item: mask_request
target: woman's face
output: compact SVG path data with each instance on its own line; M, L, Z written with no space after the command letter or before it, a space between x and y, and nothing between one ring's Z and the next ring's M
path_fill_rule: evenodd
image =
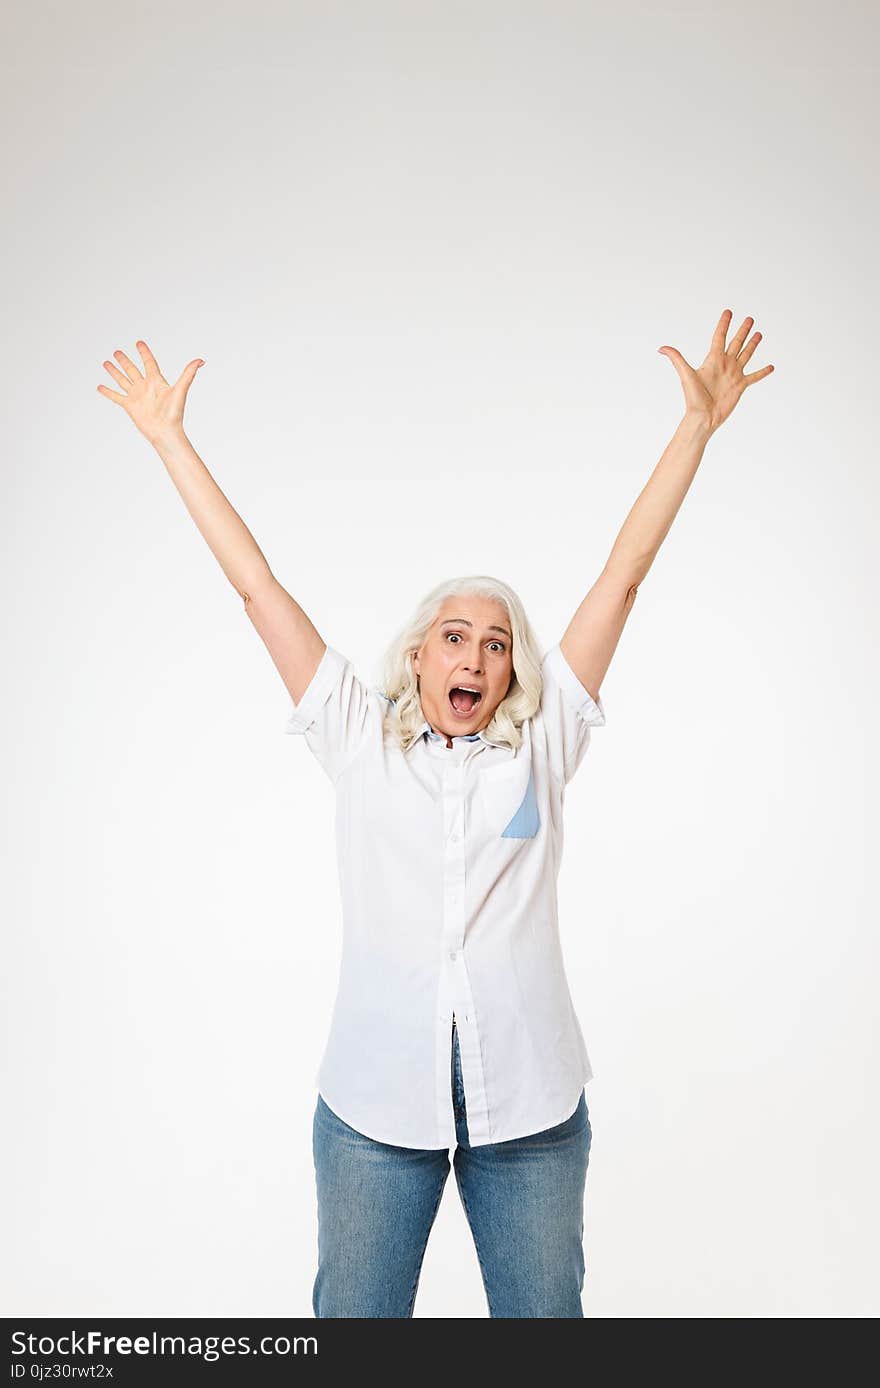
M508 693L513 674L511 625L505 606L493 599L453 595L445 600L420 649L412 657L413 668L419 679L420 700L424 716L435 730L453 736L476 733L488 726L498 705ZM477 690L481 696L476 699L463 693L462 686Z

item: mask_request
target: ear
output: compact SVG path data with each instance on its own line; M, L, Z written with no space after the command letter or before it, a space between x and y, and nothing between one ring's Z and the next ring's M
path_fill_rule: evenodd
M411 654L411 662L413 670L416 674L420 673L420 651L416 651Z

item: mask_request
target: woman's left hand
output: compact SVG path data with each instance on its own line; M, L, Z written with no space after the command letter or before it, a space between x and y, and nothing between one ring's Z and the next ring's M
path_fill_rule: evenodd
M687 416L704 418L711 434L728 418L746 388L770 374L774 369L773 364L746 375L743 370L762 338L761 332L754 332L746 343L746 337L755 322L750 316L745 319L727 347L725 341L732 317L732 311L725 309L716 327L708 354L700 367L694 370L675 347L664 346L657 350L671 360L679 376L684 391Z

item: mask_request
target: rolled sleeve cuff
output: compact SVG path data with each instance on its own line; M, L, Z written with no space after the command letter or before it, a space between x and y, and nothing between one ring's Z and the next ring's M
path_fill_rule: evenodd
M337 650L327 645L320 662L299 703L293 706L293 711L287 720L284 729L284 733L303 734L313 722L337 684L347 663L347 659Z
M558 643L546 653L543 664L562 689L570 704L578 715L590 726L602 726L606 722L604 706L600 697L594 700L588 690L582 685L561 651Z

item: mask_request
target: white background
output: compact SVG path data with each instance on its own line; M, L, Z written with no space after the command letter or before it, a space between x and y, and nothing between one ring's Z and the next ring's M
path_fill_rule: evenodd
M187 433L289 590L370 683L385 646L429 587L457 573L495 573L519 591L545 649L559 638L681 417L682 390L663 343L699 365L724 307L765 334L749 369L774 364L717 434L638 598L601 691L608 716L570 790L559 903L569 979L596 1076L586 1087L594 1140L586 1185L587 1317L864 1317L877 1315L877 899L866 856L877 830L876 101L871 88L877 17L864 5L488 3L108 4L15 6L4 18L4 748L4 1228L4 1315L310 1316L316 1253L311 1087L328 1028L341 944L331 786L302 741L282 733L291 702L239 601L189 518L159 458L97 384L114 384L100 363L143 336L172 381L194 356L206 358L187 403ZM423 1265L415 1316L486 1317L476 1256L451 1173Z

